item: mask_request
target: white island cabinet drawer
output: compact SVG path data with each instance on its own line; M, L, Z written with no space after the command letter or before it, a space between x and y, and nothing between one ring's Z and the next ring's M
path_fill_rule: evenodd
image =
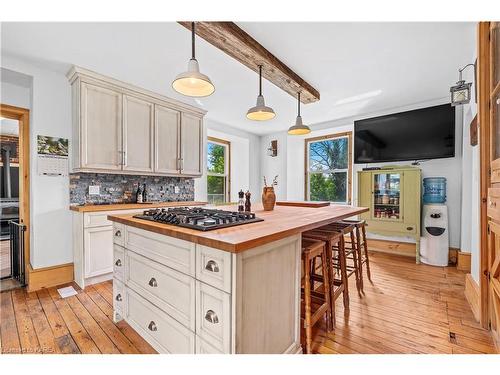
M195 244L190 242L159 234L129 226L126 227L125 244L126 248L146 257L176 270L194 277L195 273Z
M138 293L194 332L195 328L195 282L194 278L169 268L128 250L126 257L127 271L126 281L128 286L133 289Z
M123 247L125 242L124 239L124 235L125 235L124 231L124 227L122 224L118 223L114 223L113 226L113 240L114 244L118 245Z
M195 350L195 334L152 304L127 287L127 309L127 322L147 340L155 349L161 353L172 354L194 354Z
M115 278L114 280L113 278L113 308L115 312L116 313L120 314L122 317L126 315L124 309L126 305L125 300L126 297L125 288L124 284L122 282Z
M111 213L109 212L91 212L89 213L84 213L84 227L87 228L96 227L107 226L111 227L113 224L113 222L109 221L107 217Z
M113 269L114 277L118 279L123 282L124 281L124 277L125 261L124 249L114 244L113 249Z
M196 332L198 336L216 349L225 353L229 353L231 346L230 329L231 331L231 299L229 294L196 280Z
M232 254L228 252L211 248L206 246L198 245L196 253L196 279L204 282L210 285L230 293L231 291L231 258Z

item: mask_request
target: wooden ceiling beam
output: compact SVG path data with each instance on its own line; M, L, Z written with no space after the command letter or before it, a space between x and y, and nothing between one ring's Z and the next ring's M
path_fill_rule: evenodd
M320 93L258 42L233 22L205 22L196 22L196 34L211 44L235 59L252 70L258 73L258 65L263 65L263 77L295 98L297 97L297 92L301 91L301 102L306 104L318 101L320 98ZM191 22L182 21L178 23L190 30L191 30Z

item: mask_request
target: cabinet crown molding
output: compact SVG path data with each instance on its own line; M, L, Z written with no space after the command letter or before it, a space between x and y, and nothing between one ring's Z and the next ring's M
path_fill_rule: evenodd
M125 94L128 92L136 93L147 96L160 104L167 105L171 108L186 112L190 112L203 117L208 111L199 108L168 97L140 87L114 78L109 77L85 68L73 65L67 73L66 76L70 84L79 78L82 81L86 82L99 81L112 86L116 90L118 90Z

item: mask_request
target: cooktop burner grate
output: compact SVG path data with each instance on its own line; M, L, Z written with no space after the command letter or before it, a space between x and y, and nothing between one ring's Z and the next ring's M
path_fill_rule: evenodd
M156 222L168 224L204 231L219 229L234 226L263 221L263 219L257 218L253 212L237 212L212 209L208 209L196 207L192 208L186 207L174 207L166 209L153 209L147 210L142 214L133 216L136 218Z

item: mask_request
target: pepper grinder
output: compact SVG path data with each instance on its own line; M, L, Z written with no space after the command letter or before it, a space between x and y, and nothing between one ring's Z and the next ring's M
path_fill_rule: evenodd
M247 212L251 212L251 204L250 200L251 196L251 194L247 189L247 192L245 194L245 199L246 197L245 204L245 211Z
M238 193L239 200L238 201L238 212L242 212L244 211L244 207L245 203L244 198L245 192L244 194L243 190L240 190Z

